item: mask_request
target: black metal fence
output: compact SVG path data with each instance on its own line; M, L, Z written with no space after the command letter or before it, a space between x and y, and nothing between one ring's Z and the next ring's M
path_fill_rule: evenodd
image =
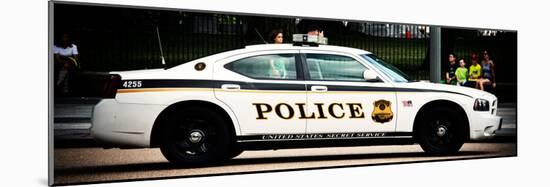
M370 51L401 69L413 78L420 80L429 80L428 56L430 35L428 26L417 25L317 20L305 20L297 18L285 18L275 17L188 12L180 11L154 10L59 4L54 5L55 34L68 33L79 47L82 71L105 71L161 68L160 52L156 32L157 25L162 39L165 58L169 68L201 57L254 44L264 43L263 39L268 40L268 34L274 29L283 29L285 42L289 42L293 33L304 33L308 25L314 24L322 28L331 45L346 46L363 49ZM472 52L483 50L489 50L498 66L499 74L511 75L499 80L516 83L516 46L503 48L503 45L516 44L517 34L513 32L499 32L492 36L479 35L480 30L454 29L442 29L442 53L454 52L463 57ZM444 73L448 63L445 53L442 67Z
M292 34L303 33L308 25L314 24L322 28L331 45L346 46L368 50L394 64L417 79L428 79L428 73L426 63L429 35L426 26L372 23L366 22L361 23L338 21L323 21L305 20L294 18L283 18L237 15L195 13L191 12L151 10L55 4L55 35L68 32L79 48L82 69L86 71L108 71L157 68L161 67L159 46L157 40L156 29L158 25L162 41L165 58L169 67L174 66L205 56L254 44L261 44L265 40L269 41L268 34L274 29L283 29L285 37L285 42L290 42Z

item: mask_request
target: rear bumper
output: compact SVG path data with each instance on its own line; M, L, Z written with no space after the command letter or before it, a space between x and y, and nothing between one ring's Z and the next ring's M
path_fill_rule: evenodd
M91 134L95 141L106 147L137 148L142 148L149 147L151 131L153 125L156 118L165 106L159 105L127 104L119 103L114 99L102 99L94 108L92 120Z
M476 118L471 120L471 122L470 129L471 127L470 135L470 139L473 140L479 140L490 139L490 138L495 136L497 130L500 130L502 126L502 117L498 116L492 115L489 113L482 113L484 114L479 114Z

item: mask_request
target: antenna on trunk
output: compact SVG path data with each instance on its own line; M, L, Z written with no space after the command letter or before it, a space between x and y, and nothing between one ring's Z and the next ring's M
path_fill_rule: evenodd
M163 49L162 45L159 31L158 26L156 26L156 31L159 45L161 56L161 62L163 66L164 69L167 69L166 64L163 53Z
M269 44L268 43L262 36L256 28L254 28L254 29L256 33L265 44Z

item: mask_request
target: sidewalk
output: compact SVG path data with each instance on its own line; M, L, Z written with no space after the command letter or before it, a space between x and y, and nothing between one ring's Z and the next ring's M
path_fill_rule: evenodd
M91 140L92 138L90 134L92 111L94 106L101 100L98 98L58 98L54 100L54 140Z
M93 108L101 99L95 98L64 98L62 99L56 99L54 106L54 141L63 144L68 142L77 143L87 142L88 145L93 140L90 134L92 112ZM499 116L503 117L503 122L502 129L497 131L495 141L516 141L516 103L499 103L499 107L497 113Z

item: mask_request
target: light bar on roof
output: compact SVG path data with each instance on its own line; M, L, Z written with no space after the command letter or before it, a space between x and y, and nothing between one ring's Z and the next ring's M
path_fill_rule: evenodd
M294 34L293 37L293 43L298 44L314 44L318 45L321 44L325 45L328 43L328 39L325 37L315 35L299 34Z

